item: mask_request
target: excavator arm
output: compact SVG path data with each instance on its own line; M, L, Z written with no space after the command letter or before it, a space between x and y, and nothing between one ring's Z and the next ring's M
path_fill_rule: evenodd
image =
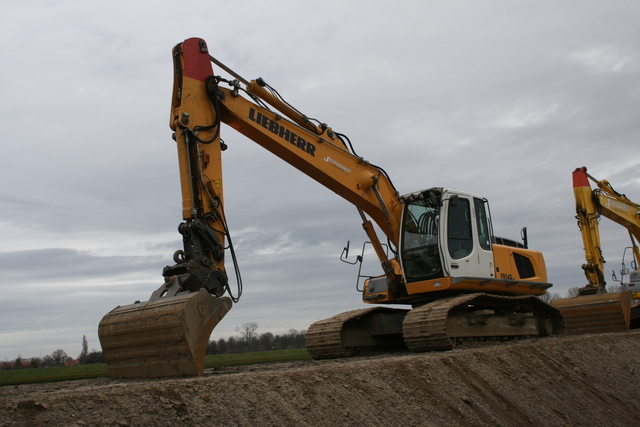
M225 147L220 139L220 124L225 123L291 165L356 206L363 221L363 227L376 252L390 284L399 295L403 293L400 267L397 259L389 259L367 215L375 222L394 249L399 245L399 226L402 209L398 193L384 170L355 155L346 137L335 132L324 123L315 123L281 98L278 93L261 79L248 81L209 55L205 42L200 39L188 39L174 48L175 73L172 108L172 127L175 131L179 151L183 201L183 215L188 215L194 210L194 199L210 198L209 194L221 190L217 184L222 182L220 156L220 147ZM200 147L205 140L207 144L200 157L206 159L200 176L194 178L190 166L193 162L189 139L197 138ZM212 61L236 78L229 81L213 74ZM212 188L205 195L203 191L194 193L194 188Z
M224 212L222 153L227 147L220 137L220 124L225 123L355 205L363 221L363 226L376 251L391 288L403 294L401 269L397 259L389 259L371 221L376 223L393 247L398 247L401 209L397 191L384 171L354 154L347 139L321 123L315 123L286 102L261 79L247 81L210 56L204 40L191 38L173 48L174 78L170 124L177 147L182 203L183 221L178 228L183 240L183 249L174 253L175 264L163 270L164 282L151 296L149 301L116 308L103 318L99 326L99 336L111 376L115 378L202 375L208 339L213 329L241 295L242 285ZM225 266L227 252L232 256L239 291L233 296ZM212 60L236 78L229 81L213 74Z
M628 230L631 239L635 260L640 259L640 254L637 243L640 238L640 205L634 203L624 195L615 191L609 182L605 180L599 181L587 173L586 167L576 169L573 173L573 185L576 204L576 216L582 236L586 262L582 267L588 280L588 285L580 290L580 295L587 295L605 291L606 282L604 278L604 266L605 262L602 252L600 240L599 222L601 215L624 227ZM592 191L589 181L593 182L598 187Z
M637 242L640 237L640 206L629 200L626 196L615 191L609 182L604 180L600 181L588 174L586 166L574 170L572 175L574 196L576 204L576 217L582 237L586 263L581 265L589 284L579 289L577 297L556 300L551 303L561 310L566 320L568 334L578 334L623 331L637 327L640 320L640 306L633 304L633 300L639 298L640 295L625 291L618 293L608 293L604 276L604 258L600 240L599 219L603 216L624 227L628 230L631 239L635 260L640 259ZM597 188L591 189L590 180Z
M626 196L615 191L608 181L604 180L600 181L595 181L598 189L594 191L594 197L602 215L627 229L631 240L634 258L637 263L640 258L640 251L638 245L638 241L640 241L640 205L629 200Z
M323 124L317 126L303 115L270 92L271 88L261 79L251 81L243 88L240 80L229 81L213 75L210 57L202 40L190 39L174 48L174 56L181 59L184 75L182 86L178 82L174 88L173 125L178 143L182 144L180 133L193 133L195 127L210 128L209 132L216 135L217 141L211 142L215 150L219 144L219 123L223 122L342 197L370 216L393 244L398 243L401 208L396 190L384 172L351 152L344 141L330 128ZM185 182L187 178L183 176L183 194L190 194L190 188ZM219 162L207 167L221 173ZM203 105L199 98L208 98L210 105ZM203 117L199 122L192 119L198 113ZM191 71L196 78L188 79L187 70ZM188 124L183 123L183 117L189 117ZM192 80L189 85L185 84L187 79ZM265 103L270 104L275 110L270 109ZM231 88L222 87L226 82ZM187 169L181 164L181 171ZM214 178L221 181L221 176ZM198 49L192 47L197 43Z

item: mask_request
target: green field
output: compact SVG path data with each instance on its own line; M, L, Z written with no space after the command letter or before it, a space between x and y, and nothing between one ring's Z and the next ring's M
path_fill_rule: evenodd
M0 386L53 382L108 377L107 364L80 365L69 367L36 368L9 370L0 371ZM270 363L303 360L311 360L310 356L306 349L296 349L292 350L284 350L233 354L211 355L205 358L205 369L230 366L236 366L252 364Z
M223 366L237 366L251 364L270 363L291 361L304 360L310 360L311 357L306 349L293 349L291 350L283 350L256 352L235 354L224 354L207 356L205 360L205 369Z

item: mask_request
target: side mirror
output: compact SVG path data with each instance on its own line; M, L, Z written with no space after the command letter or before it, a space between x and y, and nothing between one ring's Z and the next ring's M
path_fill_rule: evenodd
M356 258L356 261L352 262L348 261L350 242L351 241L348 241L340 256L340 260L348 264L353 265L357 264L358 262L362 262L362 256L358 255Z

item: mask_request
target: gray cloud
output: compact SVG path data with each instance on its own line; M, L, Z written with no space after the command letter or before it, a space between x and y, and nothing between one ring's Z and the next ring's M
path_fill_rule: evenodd
M123 274L144 270L151 270L159 265L157 257L132 256L95 256L88 252L64 248L54 248L50 249L39 249L11 252L0 252L0 266L6 279L29 282L54 277L58 280L73 279L86 279Z
M247 78L263 77L300 110L323 121L351 138L359 155L386 169L401 193L438 185L479 193L490 200L496 234L517 238L521 226L528 226L531 246L544 252L555 293L582 284L582 242L575 222L570 172L583 164L597 177L611 181L618 191L640 201L635 145L640 135L640 63L639 6L631 2L464 2L455 4L422 2L325 2L322 9L312 3L284 1L185 2L198 13L177 14L174 3L138 3L113 1L108 4L67 2L0 5L3 59L0 110L6 129L0 151L0 234L0 264L4 277L0 299L0 322L12 328L0 334L0 359L34 356L61 348L73 355L79 354L82 335L87 335L91 347L98 347L96 331L100 318L115 306L146 299L161 281L161 270L181 243L176 229L181 213L176 153L168 125L172 78L171 47L192 35L206 39L213 55ZM362 305L354 287L357 270L337 260L347 239L357 249L365 238L355 208L225 126L225 206L245 282L245 295L214 332L214 337L231 335L239 324L255 320L263 333L305 328L314 321ZM617 267L628 237L621 227L602 222L607 271Z

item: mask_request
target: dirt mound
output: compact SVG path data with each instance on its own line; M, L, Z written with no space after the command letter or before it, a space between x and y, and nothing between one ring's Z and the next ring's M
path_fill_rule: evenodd
M342 360L316 361L251 366L208 371L204 377L180 379L134 381L88 380L63 383L0 388L0 426L59 426L80 425L103 426L165 426L174 425L197 426L334 426L338 425L415 426L481 425L514 426L596 425L603 426L640 425L640 369L637 362L640 351L640 332L542 339L438 353L392 355Z

